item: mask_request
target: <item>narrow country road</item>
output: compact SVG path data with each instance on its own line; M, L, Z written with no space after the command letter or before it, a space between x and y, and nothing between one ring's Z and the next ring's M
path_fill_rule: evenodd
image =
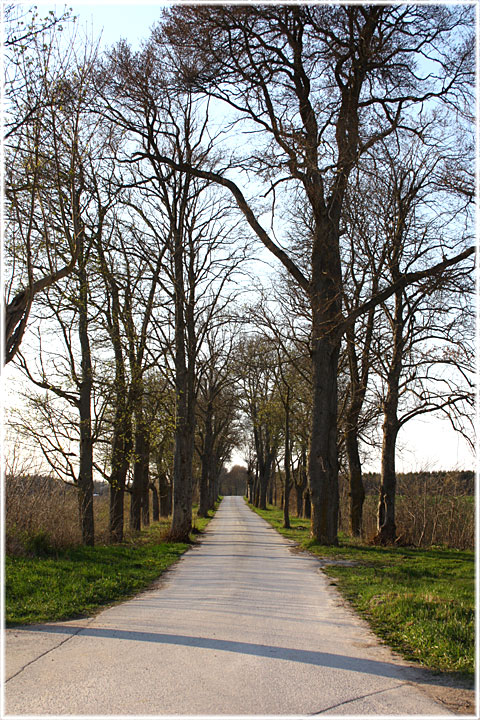
M225 497L201 544L187 553L156 588L100 613L94 618L7 630L6 635L6 715L288 715L451 715L411 681L412 673L385 648L377 644L362 622L346 608L313 557L291 551L291 545L248 508L241 497Z

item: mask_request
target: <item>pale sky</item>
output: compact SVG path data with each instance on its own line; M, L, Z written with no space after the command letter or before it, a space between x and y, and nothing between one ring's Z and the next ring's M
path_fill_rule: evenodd
M448 421L437 419L431 415L410 421L400 432L398 442L397 468L399 472L442 469L471 469L475 467L475 461L466 441L457 433L453 431ZM169 4L157 2L147 3L114 2L97 4L94 0L86 0L85 2L63 5L40 1L36 3L40 14L54 8L59 13L66 7L71 7L80 27L91 31L94 39L102 32L102 45L106 47L112 45L120 39L125 38L135 47L139 46L142 39L146 38L152 25L158 21L162 5ZM377 457L363 467L367 471L380 471L380 449ZM7 407L14 399L7 391L6 403ZM6 380L12 373L13 369L6 368ZM235 462L240 462L240 456L236 456L231 459ZM12 384L13 397L15 392Z

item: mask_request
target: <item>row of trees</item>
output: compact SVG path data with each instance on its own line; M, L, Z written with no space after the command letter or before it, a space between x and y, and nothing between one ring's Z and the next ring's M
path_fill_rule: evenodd
M325 543L337 543L339 463L349 466L352 533L360 533L364 493L361 470L361 444L372 438L372 428L382 422L382 473L377 540L395 540L395 448L399 429L412 417L435 410L448 412L455 427L462 428L471 401L470 346L472 147L473 18L471 8L443 6L216 6L168 8L138 53L122 42L102 56L89 42L63 41L55 18L19 32L21 19L10 9L6 183L8 226L7 254L13 273L7 301L6 352L44 393L33 399L35 412L21 422L23 431L34 435L48 460L78 487L85 542L92 542L91 489L95 469L111 483L111 537L121 538L124 491L130 491L133 527L147 520L150 461L156 453L159 479L171 471L173 486L172 538L184 540L190 531L195 443L200 461L200 511L210 507L220 464L238 440L238 412L251 429L250 471L256 470L251 499L263 507L275 463L283 463L286 498L294 481L309 492L312 536ZM253 235L280 263L269 298L253 305L239 298L240 281ZM36 334L36 363L19 348L35 300L29 344ZM58 329L46 347L47 329L53 321ZM78 440L78 457L72 457L72 438Z
M200 514L205 515L217 499L219 471L238 435L235 405L231 403L231 334L226 306L235 298L234 278L246 250L226 202L206 183L147 159L130 164L131 136L109 117L117 112L118 94L116 70L121 73L121 58L115 54L103 61L111 65L107 83L103 81L97 49L72 37L65 44L57 22L32 26L14 49L16 77L10 88L7 157L8 254L13 272L7 308L8 317L7 360L14 358L38 393L29 393L26 408L14 422L16 429L39 449L54 473L77 488L83 541L89 545L94 542L93 483L94 473L110 482L110 535L115 542L123 537L125 492L130 494L130 526L136 530L149 521L149 493L160 494L159 512L169 513L169 492L173 492L172 539L187 539L192 525L193 459L200 465ZM180 159L199 153L203 130L197 128L193 102L173 102L166 115L176 132L159 134L162 150ZM19 349L29 314L31 321L27 353ZM139 111L138 133L150 123L149 109ZM121 98L132 122L137 122L137 108L128 108L128 98ZM11 32L20 21L12 8Z

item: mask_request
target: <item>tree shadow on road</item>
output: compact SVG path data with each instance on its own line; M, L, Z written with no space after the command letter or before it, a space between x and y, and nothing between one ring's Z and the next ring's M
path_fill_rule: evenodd
M173 634L92 627L77 625L55 625L51 624L16 628L15 631L38 632L100 638L126 640L175 645L243 654L301 663L401 680L405 680L407 668L388 662L322 652L236 641ZM415 682L431 683L432 679L415 677ZM434 680L435 684L443 685L438 675ZM444 685L449 685L447 680Z

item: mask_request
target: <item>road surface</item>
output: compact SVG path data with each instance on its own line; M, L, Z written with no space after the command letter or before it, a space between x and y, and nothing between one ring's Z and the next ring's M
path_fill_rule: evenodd
M413 682L411 672L386 648L379 645L360 619L347 609L313 557L292 551L292 545L249 509L241 497L225 497L201 544L189 551L156 587L129 601L107 609L92 618L8 630L6 634L6 674L5 697L7 715L302 715L451 715Z

